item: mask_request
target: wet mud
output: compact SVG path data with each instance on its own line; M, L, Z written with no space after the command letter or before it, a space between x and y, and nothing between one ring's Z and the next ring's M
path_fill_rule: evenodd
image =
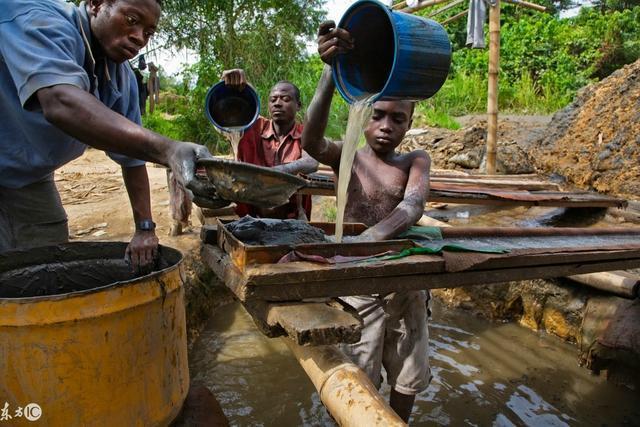
M241 219L228 224L226 227L235 237L244 243L250 245L292 245L312 243L327 243L328 241L323 230L313 226L304 221L288 219L287 220L265 219L257 219L250 216L246 216Z
M113 242L90 243L86 242L77 242L63 245L8 252L0 255L0 298L21 298L60 295L81 291L86 291L137 279L145 273L149 274L160 271L175 265L182 259L180 252L167 247L160 247L159 256L152 271L142 272L135 272L125 260L126 243Z

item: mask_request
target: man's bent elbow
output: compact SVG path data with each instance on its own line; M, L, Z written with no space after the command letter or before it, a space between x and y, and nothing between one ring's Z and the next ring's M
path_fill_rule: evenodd
M68 92L68 89L59 85L41 89L37 93L38 100L42 109L43 115L47 121L55 126L61 126L66 124L70 117L73 117L72 108L72 103L71 98Z

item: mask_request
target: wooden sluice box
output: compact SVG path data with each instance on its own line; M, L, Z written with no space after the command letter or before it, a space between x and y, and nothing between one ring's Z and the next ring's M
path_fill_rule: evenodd
M343 341L352 342L359 340L359 318L334 297L350 295L385 294L396 291L459 287L529 279L558 277L602 271L621 270L640 267L640 228L615 228L601 229L579 228L487 228L478 227L441 228L442 241L436 242L449 248L478 245L482 248L502 248L506 253L464 252L447 250L434 254L411 254L420 245L412 240L396 240L368 243L330 243L270 246L253 246L244 244L226 229L223 222L218 221L217 226L203 229L203 258L217 276L245 305L263 331L271 336L287 334L301 344L325 344ZM328 260L321 262L301 261L278 263L280 259L293 251L310 259ZM349 224L345 229L345 235L358 234L365 228L361 224ZM369 258L331 263L328 259L336 256ZM333 224L313 224L333 235ZM323 302L308 302L319 298ZM389 253L399 254L389 258Z

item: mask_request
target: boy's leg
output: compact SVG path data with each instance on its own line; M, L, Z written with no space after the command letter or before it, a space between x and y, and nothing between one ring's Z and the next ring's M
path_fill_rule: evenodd
M388 300L385 310L387 314L386 332L383 355L383 364L387 372L387 381L392 388L390 405L407 423L410 416L416 394L426 389L430 381L430 373L428 357L428 335L426 305L426 293L422 291L412 291L393 294Z
M340 299L351 306L356 310L363 320L363 327L360 341L354 344L343 344L339 345L340 350L365 372L376 387L379 388L381 384L381 373L383 350L385 313L383 307L383 302L380 298L371 296L351 296L349 297L341 297Z
M390 406L403 421L408 424L412 411L415 399L415 395L407 395L399 392L392 388L390 395Z

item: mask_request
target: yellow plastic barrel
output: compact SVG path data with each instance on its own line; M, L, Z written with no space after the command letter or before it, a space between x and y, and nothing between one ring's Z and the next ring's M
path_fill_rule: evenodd
M174 249L161 246L159 271L136 279L123 259L126 244L117 242L78 242L57 246L0 254L0 412L12 416L7 425L92 426L167 426L179 413L189 388L183 280L182 255Z

